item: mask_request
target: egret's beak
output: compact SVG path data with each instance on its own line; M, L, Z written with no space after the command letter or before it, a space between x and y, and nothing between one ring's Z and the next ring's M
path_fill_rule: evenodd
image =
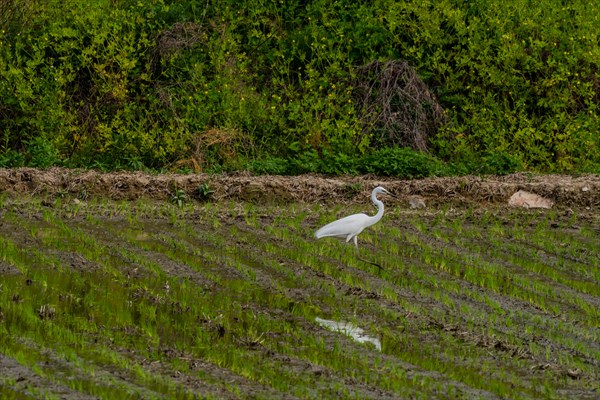
M386 194L394 198L398 199L399 197L397 195L386 190L385 194Z

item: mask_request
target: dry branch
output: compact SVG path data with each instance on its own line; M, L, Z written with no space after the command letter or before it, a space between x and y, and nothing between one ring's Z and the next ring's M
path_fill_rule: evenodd
M364 134L372 133L379 146L392 146L409 147L415 150L426 151L428 139L447 121L446 114L434 95L412 67L406 61L391 61L385 62L375 61L358 69L355 87L357 94Z

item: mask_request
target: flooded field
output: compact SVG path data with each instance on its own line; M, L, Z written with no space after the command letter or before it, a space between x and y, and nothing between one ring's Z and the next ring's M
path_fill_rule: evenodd
M382 270L358 259L354 247L333 239L313 239L315 228L351 212L375 212L366 196L362 204L285 202L279 205L229 200L217 202L78 200L70 196L6 196L1 197L0 248L0 397L8 399L52 398L71 399L100 398L186 399L203 398L315 399L366 398L597 399L600 395L600 221L597 208L559 205L551 210L520 209L497 205L440 205L411 210L405 203L389 201L382 222L360 234L361 256L382 266Z

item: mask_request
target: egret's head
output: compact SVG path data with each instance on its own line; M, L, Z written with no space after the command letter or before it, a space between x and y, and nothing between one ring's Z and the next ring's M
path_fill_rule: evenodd
M390 192L381 186L377 186L373 191L373 194L376 195L380 193L392 196L393 197L397 197L396 195Z

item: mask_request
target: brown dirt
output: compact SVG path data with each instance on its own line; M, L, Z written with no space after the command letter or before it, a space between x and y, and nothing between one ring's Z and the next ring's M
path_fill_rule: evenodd
M0 191L18 194L72 195L83 198L90 196L106 197L115 200L132 200L142 198L169 200L177 190L183 190L188 196L195 198L200 185L206 184L214 191L213 198L217 200L240 200L259 203L318 202L362 202L374 186L383 185L389 190L396 192L402 200L407 202L414 198L423 198L426 204L455 203L507 203L510 196L521 189L551 199L557 207L600 207L600 175L541 175L522 173L504 176L473 176L430 178L418 180L404 180L371 176L347 177L329 177L317 175L287 176L253 176L247 173L213 175L207 174L153 174L141 172L118 172L106 173L90 170L78 170L55 168L44 170L29 168L0 169Z

